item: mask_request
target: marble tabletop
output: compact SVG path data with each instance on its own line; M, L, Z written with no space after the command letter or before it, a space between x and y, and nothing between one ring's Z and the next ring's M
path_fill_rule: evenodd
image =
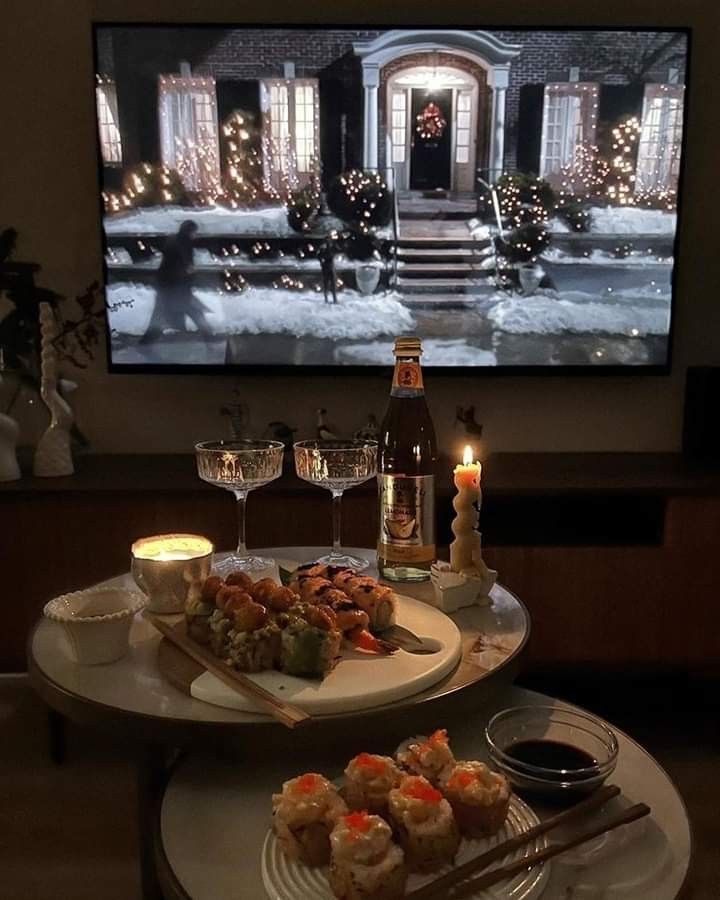
M171 874L170 896L189 897L195 900L261 898L266 896L260 865L261 850L270 822L270 797L286 779L309 769L309 760L288 755L261 759L229 759L193 754L176 767L168 783L161 806L160 830L162 846ZM611 804L649 803L653 811L649 817L601 837L554 860L541 900L675 900L682 886L690 863L691 835L686 811L676 788L656 761L628 736L614 728L619 740L618 764L610 780L620 786L623 794ZM491 714L501 708L517 705L549 705L573 707L537 693L513 687L502 691L484 708L432 724L448 728L456 755L461 758L485 758L483 726ZM312 757L312 769L336 778L346 762L332 746L318 744ZM394 748L357 746L356 751L367 749L390 753ZM541 818L548 811L535 807Z
M37 688L49 703L71 718L94 717L93 721L120 719L127 732L135 728L141 738L177 738L181 728L188 732L195 726L219 729L274 724L267 716L215 706L192 697L173 686L162 674L157 663L160 635L148 621L137 615L131 626L129 654L112 664L94 666L80 666L72 660L61 625L45 619L40 622L32 635L29 647L30 674ZM512 658L519 654L527 639L530 626L529 617L522 603L509 592L497 584L493 606L476 612L481 618L481 630L512 647ZM316 547L261 548L258 553L284 561L302 562L318 557L325 549ZM417 703L418 699L455 691L458 685L462 686L461 671L421 694L402 702ZM125 574L103 583L136 590L130 574ZM403 586L403 592L419 598L432 588L427 584ZM349 552L374 560L374 552L366 548L349 548ZM466 642L477 637L478 627L475 621L465 637ZM503 669L506 661L491 660L488 664L490 670ZM460 611L457 622L462 632L464 611ZM367 574L377 575L371 564ZM469 677L480 679L481 673Z

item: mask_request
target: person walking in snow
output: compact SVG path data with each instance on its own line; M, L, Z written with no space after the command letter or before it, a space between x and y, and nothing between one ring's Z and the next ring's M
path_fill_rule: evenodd
M168 238L163 249L162 258L157 275L157 285L154 309L147 329L140 341L141 345L153 342L161 337L165 328L186 332L186 318L190 319L196 326L199 333L207 340L212 336L212 330L205 316L207 309L204 304L195 297L192 290L193 242L199 226L192 220L185 220L179 227L177 234Z
M318 257L321 266L322 282L325 302L329 303L329 293L332 293L332 300L333 304L337 304L337 290L335 264L335 257L337 253L337 240L331 235L323 241L318 250Z

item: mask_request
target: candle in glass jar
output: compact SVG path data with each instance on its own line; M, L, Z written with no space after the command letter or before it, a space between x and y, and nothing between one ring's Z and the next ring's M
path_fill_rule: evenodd
M204 536L189 534L165 534L138 539L132 546L132 561L131 570L136 583L149 598L148 610L161 613L175 613L184 611L188 605L198 604L203 582L210 574L212 562L213 544Z
M473 454L471 446L467 445L464 450L463 463L456 466L453 475L457 492L452 504L457 514L451 526L455 539L450 546L450 561L452 570L459 572L473 567L474 562L473 558L479 546L479 534L477 530L479 522L479 511L482 497L480 483L482 468L480 461L472 462Z

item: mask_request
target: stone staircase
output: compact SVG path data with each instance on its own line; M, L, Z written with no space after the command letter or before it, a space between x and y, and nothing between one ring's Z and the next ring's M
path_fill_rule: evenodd
M399 237L397 251L397 278L396 287L406 305L415 308L440 309L465 308L475 305L480 297L490 292L489 274L483 263L488 258L482 254L490 245L490 241L479 241L472 236L467 224L475 215L474 200L468 197L429 197L425 195L402 195L399 199Z

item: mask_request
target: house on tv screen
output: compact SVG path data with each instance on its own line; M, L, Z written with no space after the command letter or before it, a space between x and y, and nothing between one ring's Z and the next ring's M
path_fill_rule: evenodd
M535 173L557 188L571 180L594 178L590 147L605 160L618 154L617 124L632 128L634 173L631 193L673 195L677 188L683 111L686 35L674 32L418 30L266 29L175 27L138 28L111 26L98 29L97 101L105 188L109 195L127 188L127 171L143 163L160 164L178 175L185 191L210 199L224 193L238 206L312 184L326 187L336 175L354 167L390 173L398 191L447 191L462 195L476 191L479 178L492 183L503 171ZM167 177L166 199L172 200L179 185Z

